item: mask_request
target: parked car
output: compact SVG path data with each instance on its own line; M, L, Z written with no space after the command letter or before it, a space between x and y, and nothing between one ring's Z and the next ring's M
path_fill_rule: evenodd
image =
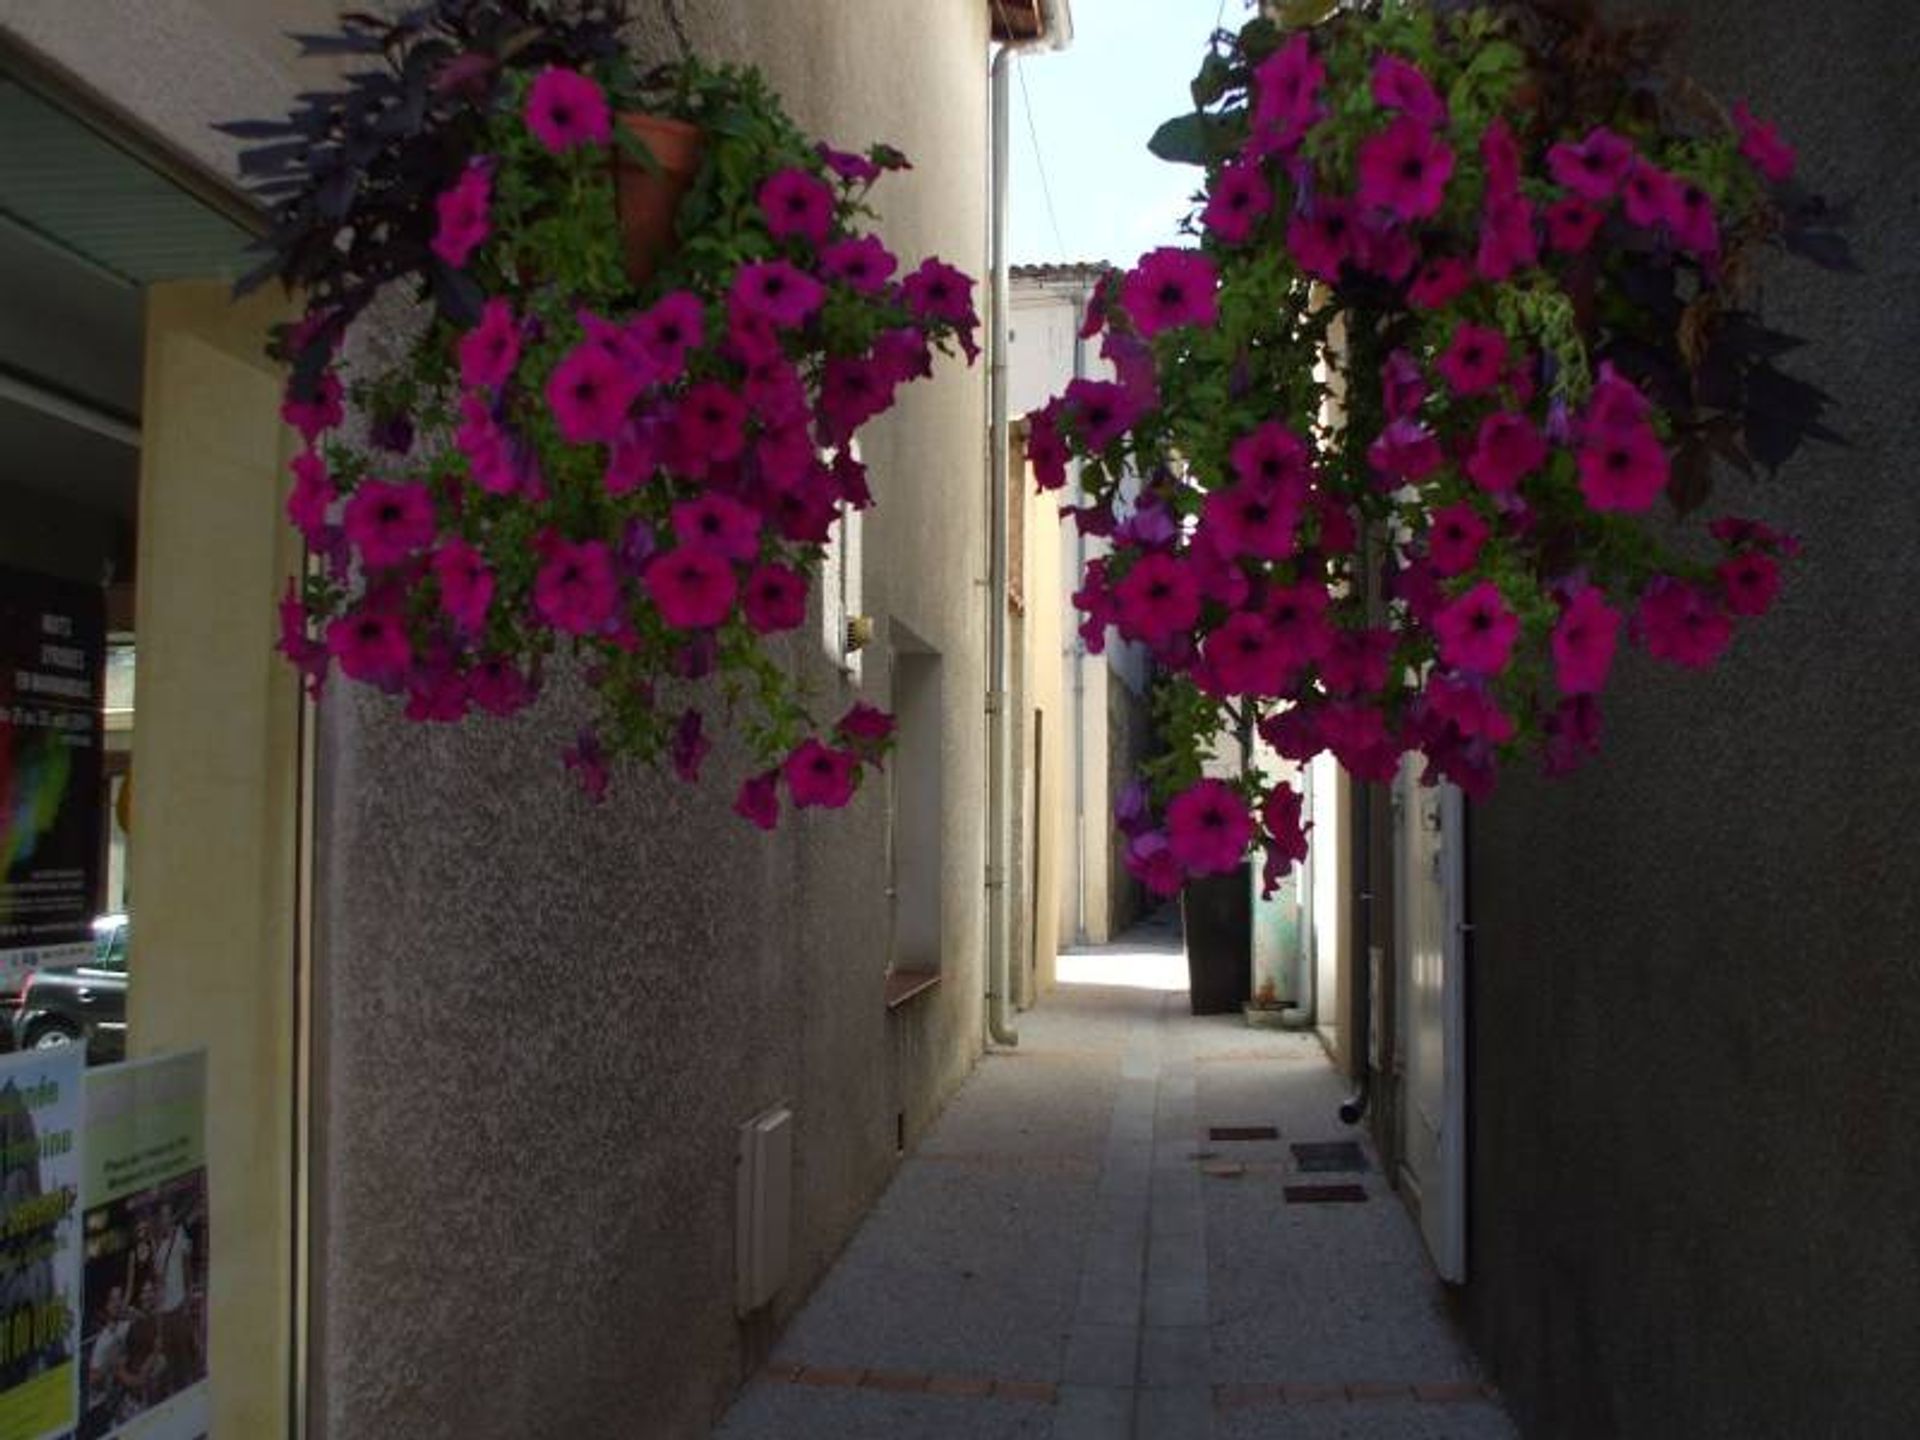
M125 1057L128 917L114 914L94 921L95 952L88 960L37 966L26 972L16 993L0 995L0 1016L5 1018L12 1049L30 1049L85 1042L89 1063L111 1063Z

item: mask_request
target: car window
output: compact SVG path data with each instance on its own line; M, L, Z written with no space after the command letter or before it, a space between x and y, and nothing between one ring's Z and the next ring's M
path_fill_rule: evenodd
M126 964L128 926L122 925L113 930L98 943L93 961L95 968L124 971Z

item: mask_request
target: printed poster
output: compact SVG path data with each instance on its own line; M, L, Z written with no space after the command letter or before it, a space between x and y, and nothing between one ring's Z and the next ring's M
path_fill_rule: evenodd
M83 1176L81 1123L84 1046L68 1045L0 1057L0 1440L38 1440L70 1433L79 1417L78 1326L81 1298L79 1207Z
M91 924L99 890L101 851L102 704L106 643L104 595L99 588L0 567L0 982L14 978L28 966L84 959L92 952Z
M76 1440L204 1440L211 1422L207 1362L208 1193L204 1143L205 1054L204 1050L95 1068L86 1075L83 1184L84 1270L81 1352L85 1359L84 1405Z

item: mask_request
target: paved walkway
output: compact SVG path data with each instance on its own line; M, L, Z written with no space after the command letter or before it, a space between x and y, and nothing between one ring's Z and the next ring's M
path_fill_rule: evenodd
M1294 1143L1360 1139L1335 1116L1343 1089L1312 1038L1248 1028L1238 1017L1189 1017L1177 934L1149 925L1110 948L1061 957L1062 985L1021 1019L1019 1049L989 1054L912 1156L778 1347L773 1365L744 1392L715 1434L723 1440L937 1440L1248 1440L1269 1436L1319 1440L1512 1440L1514 1432L1450 1327L1416 1230L1365 1148L1363 1173L1304 1173ZM1289 1201L1287 1186L1358 1186L1365 1199L1338 1204ZM1214 1139L1215 1128L1276 1126L1276 1139Z

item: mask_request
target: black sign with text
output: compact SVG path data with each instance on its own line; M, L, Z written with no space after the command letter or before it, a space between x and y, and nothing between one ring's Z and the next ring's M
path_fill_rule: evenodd
M102 711L106 641L104 593L98 588L0 567L0 953L88 943L99 884L101 823Z

